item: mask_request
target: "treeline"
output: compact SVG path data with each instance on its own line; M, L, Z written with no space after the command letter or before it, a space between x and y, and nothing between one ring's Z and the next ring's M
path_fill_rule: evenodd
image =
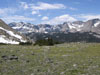
M51 38L49 38L45 39L37 40L34 45L44 46L43 45L49 46L53 46L55 44L60 44L60 42L56 41Z
M32 42L20 42L19 45L32 45Z
M0 45L6 45L8 44L2 43L0 43Z
M33 37L30 38L34 40L34 39L35 38L36 40L40 39L43 39L47 37L51 37L53 40L58 41L62 43L66 43L75 42L80 42L93 43L100 43L100 36L99 38L100 34L98 34L94 32L78 32L72 33L68 32L70 33L58 33L46 34L42 33L44 34L41 33L41 34L38 33L31 36L34 36L34 37L33 39Z
M27 42L23 43L25 42L20 42L19 46L20 45L33 45L46 46L52 46L56 44L60 44L60 42L56 41L51 38L46 38L48 39L40 39L36 41L35 41L34 45L32 42Z
M56 41L51 38L46 38L48 39L40 39L36 41L35 42L34 44L31 42L30 41L26 42L20 42L19 45L25 45L25 46L29 45L33 45L46 46L52 46L56 44L60 44L60 42ZM0 45L6 45L8 44L2 43L0 43Z

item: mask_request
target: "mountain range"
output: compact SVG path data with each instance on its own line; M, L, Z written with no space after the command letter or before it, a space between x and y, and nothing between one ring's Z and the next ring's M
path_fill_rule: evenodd
M35 24L20 22L19 23L13 22L8 25L10 26L14 29L27 36L32 40L34 41L40 39L44 39L45 37L45 39L49 37L50 37L58 41L65 42L72 42L81 41L92 42L90 41L94 42L97 41L95 42L99 42L100 34L100 19L92 19L84 22L83 21L67 22L67 21L62 24L55 25L43 24L33 25Z
M84 42L82 41L87 42L100 42L100 19L92 19L84 22L82 21L69 22L65 22L62 24L55 25L43 24L39 24L37 25L29 23L19 22L20 23L13 22L7 25L5 22L0 19L0 43L13 44L19 44L21 42L27 42L29 40L33 42L37 41L35 40L43 39L52 38L54 40L62 42L82 42L80 41Z
M18 22L20 23L13 22L8 25L10 26L14 29L20 32L25 34L26 33L33 33L31 32L40 33L52 33L65 32L63 33L72 32L72 33L79 32L91 32L89 31L93 32L100 33L100 19L91 19L93 20L89 20L85 22L81 21L69 22L65 22L62 24L55 25L43 24L35 25L30 23Z

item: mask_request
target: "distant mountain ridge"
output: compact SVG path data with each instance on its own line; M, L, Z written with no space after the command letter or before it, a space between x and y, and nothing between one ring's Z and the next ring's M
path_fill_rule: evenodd
M19 44L21 42L26 42L27 41L26 37L22 35L15 30L13 29L9 26L3 21L0 19L0 43L11 44Z
M63 42L67 40L68 42L68 39L73 40L72 43L75 39L76 38L78 40L80 40L80 38L85 40L81 40L81 41L93 39L93 38L97 41L98 41L100 37L99 33L100 35L100 19L92 19L90 20L89 20L85 22L81 21L69 22L64 22L63 24L53 25L45 24L33 25L35 24L21 22L17 23L14 22L9 24L9 26L10 26L14 29L15 29L21 33L22 33L31 38L33 41L39 39L44 38L51 37L56 40L56 39L61 40L63 40ZM69 37L70 35L70 39ZM64 37L61 37L62 36ZM84 37L81 37L82 36Z
M13 22L8 25L12 27L12 28L17 30L22 33L29 33L33 32L38 33L50 33L55 32L53 33L60 32L66 32L64 33L69 32L74 32L72 33L77 32L89 32L89 31L98 33L99 32L100 34L99 28L100 30L100 19L91 19L93 20L89 20L85 22L81 21L69 22L64 22L63 24L53 25L45 24L33 25L35 24L21 22L17 23Z

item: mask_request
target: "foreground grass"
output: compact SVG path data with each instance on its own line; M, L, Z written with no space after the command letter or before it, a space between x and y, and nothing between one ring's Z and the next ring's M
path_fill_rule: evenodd
M100 75L100 44L94 43L67 43L69 44L65 43L67 44L63 44L52 46L29 46L11 45L0 45L0 75ZM19 60L12 60L8 58L8 59L1 58L3 57L1 56L5 56L9 57L13 55L14 55L19 58L17 59Z

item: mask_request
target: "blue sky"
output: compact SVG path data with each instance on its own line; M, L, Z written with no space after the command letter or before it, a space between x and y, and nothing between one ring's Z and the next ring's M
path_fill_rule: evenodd
M28 22L34 24L46 23L47 24L58 24L68 21L72 21L81 20L85 21L90 19L99 18L100 18L100 8L99 10L100 4L100 0L0 0L0 18L4 20L6 23L15 22L19 22L23 21L24 22Z

